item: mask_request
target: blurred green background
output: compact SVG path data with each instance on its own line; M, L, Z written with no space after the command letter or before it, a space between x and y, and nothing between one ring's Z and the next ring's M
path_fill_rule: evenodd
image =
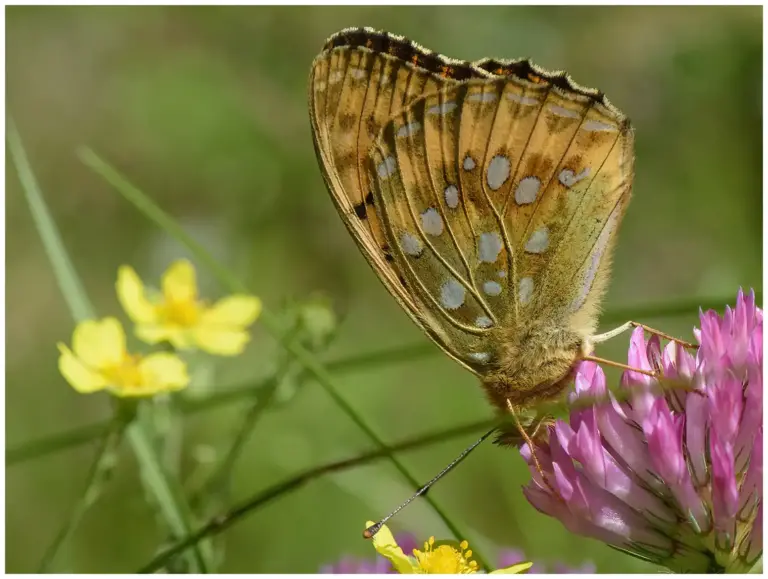
M323 184L311 142L306 98L309 67L327 36L346 26L370 26L404 35L456 59L529 56L545 68L568 70L580 83L601 88L634 121L637 141L635 195L621 232L606 310L689 299L723 296L733 303L738 286L761 288L762 9L758 7L442 7L349 7L154 7L10 8L6 10L7 111L14 117L47 200L89 294L102 315L119 313L113 286L119 264L132 264L146 280L155 280L173 259L187 254L77 160L76 147L90 145L151 196L273 308L318 293L329 296L342 322L325 360L427 341L376 280L337 216ZM7 163L6 441L8 447L107 419L110 409L107 395L78 396L58 375L56 341L69 342L73 325L37 235L13 168ZM365 520L383 516L412 491L386 460L319 479L253 513L216 540L225 550L224 572L313 572L344 554L372 557L373 548L359 537ZM520 494L528 473L519 454L485 444L431 493L491 562L501 548L518 547L536 562L596 563L599 571L641 571L654 569L595 542L568 534L559 523L536 513ZM337 374L337 382L350 403L388 443L492 416L475 379L434 349L413 361ZM303 469L372 449L372 445L315 383L311 382L262 416L233 475L231 501L240 500ZM9 466L6 481L6 555L8 572L32 572L83 487L96 442ZM165 537L143 495L133 456L126 447L109 486L60 555L55 570L79 572L132 572L148 561ZM206 467L197 459L225 448L250 401L246 399L191 416L184 424L183 480L188 484ZM280 349L258 328L245 356L213 362L217 385L246 384L273 373ZM401 455L418 479L428 480L475 437L468 435ZM391 525L393 530L448 537L446 528L422 500L406 509ZM686 316L642 321L686 337L696 320L696 307ZM607 358L624 359L627 341L622 337L598 351ZM200 283L209 297L221 294L208 272L200 270Z

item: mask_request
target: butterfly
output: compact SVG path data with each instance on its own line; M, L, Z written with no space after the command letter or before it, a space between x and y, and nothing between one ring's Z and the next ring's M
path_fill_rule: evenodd
M565 72L548 72L525 59L464 62L436 54L403 37L367 28L350 28L332 35L313 62L309 83L309 110L314 144L324 180L343 221L379 278L415 323L449 356L477 376L492 404L506 413L557 398L568 384L574 365L592 353L600 304L608 285L611 256L618 230L629 203L634 172L633 130L629 121L600 91L579 86Z

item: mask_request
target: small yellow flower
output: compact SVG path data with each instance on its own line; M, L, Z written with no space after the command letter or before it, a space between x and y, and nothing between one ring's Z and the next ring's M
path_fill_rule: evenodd
M144 356L129 353L126 348L126 336L120 323L116 318L108 317L98 321L89 320L79 323L74 330L71 349L59 342L59 370L72 387L80 393L90 393L107 388L114 394L121 397L144 396L181 389L187 386L190 381L185 364L177 355L169 353L155 353Z
M431 537L424 545L424 550L413 549L413 556L407 556L396 542L390 530L384 525L372 538L374 547L378 553L388 559L399 574L469 574L478 572L478 563L471 559L472 554L467 541L462 541L457 548L449 544L435 545L435 538ZM516 574L526 572L533 564L529 562L525 562L491 572L491 574ZM365 526L368 528L375 523L368 521Z
M233 295L222 299L210 306L198 298L195 271L191 263L185 260L180 260L173 263L164 274L162 280L162 291L160 295L150 295L133 268L124 265L120 267L116 287L118 297L127 314L136 325L135 332L140 339L150 344L168 341L177 349L191 349L196 347L212 354L227 356L240 354L251 337L245 328L255 321L261 310L261 302L257 297L246 295Z

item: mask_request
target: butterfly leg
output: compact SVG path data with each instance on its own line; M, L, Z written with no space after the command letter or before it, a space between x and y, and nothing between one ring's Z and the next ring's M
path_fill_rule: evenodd
M634 326L643 328L643 330L651 334L655 334L664 339L675 342L681 345L686 348L692 349L696 349L699 347L697 345L675 337L640 323L636 322L629 322Z
M643 328L643 330L651 334L654 334L667 340L676 342L687 348L693 349L697 347L696 345L672 336L643 324L633 321L629 321L615 329L592 337L590 341L595 344L604 342L632 328L637 327Z
M610 331L600 334L591 337L590 341L592 344L596 344L604 342L609 340L619 335L633 327L633 322L629 321L624 324Z
M545 429L548 425L553 423L552 419L545 416L543 416L538 419L531 435L531 439L535 439L538 435L543 426Z
M621 369L635 372L653 377L658 379L658 374L655 372L634 367L618 362L590 355L580 358L583 360L595 362L599 364L603 364Z
M555 497L560 497L559 493L551 484L545 474L538 460L534 443L519 420L517 412L513 404L507 399L507 405L518 429L523 439L529 447L534 465L541 478ZM540 421L534 432L534 436L535 436L543 421Z

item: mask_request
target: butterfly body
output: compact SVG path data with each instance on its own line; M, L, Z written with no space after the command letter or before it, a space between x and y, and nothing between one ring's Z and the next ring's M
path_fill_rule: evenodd
M316 151L329 191L347 227L383 283L410 316L447 354L478 376L491 402L503 411L559 396L576 361L591 353L600 302L608 284L610 257L618 228L629 201L633 171L633 132L626 117L609 103L601 92L576 85L565 73L549 73L525 60L462 62L437 55L403 38L366 29L349 29L332 36L313 64L310 80L310 114Z
M558 324L543 320L538 320L523 327L512 326L499 330L499 335L492 339L499 347L495 359L482 379L482 383L491 403L506 412L508 402L517 407L521 407L556 398L565 386L576 361L591 352L587 336Z

